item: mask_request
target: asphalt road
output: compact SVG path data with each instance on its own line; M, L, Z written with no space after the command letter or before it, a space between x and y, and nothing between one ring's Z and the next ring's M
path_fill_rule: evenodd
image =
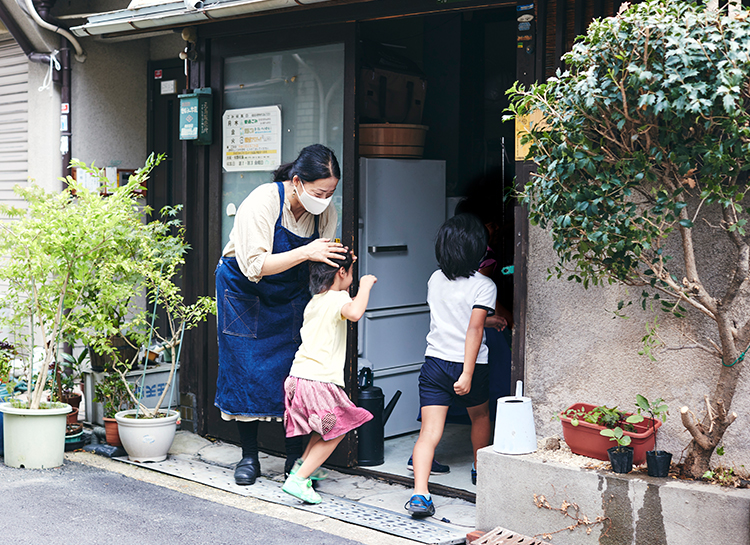
M287 545L305 544L350 545L361 543L307 526L303 516L298 517L301 524L252 511L254 503L247 498L235 495L229 502L204 499L180 479L164 485L147 482L150 478L135 472L131 476L86 464L67 461L61 468L46 470L12 469L0 463L0 542L18 545L77 545L81 544L142 545L242 544ZM172 488L186 487L184 492ZM236 501L236 506L227 504Z

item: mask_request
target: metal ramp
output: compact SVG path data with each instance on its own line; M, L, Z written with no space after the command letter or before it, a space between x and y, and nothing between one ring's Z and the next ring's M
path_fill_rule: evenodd
M192 481L240 495L250 497L307 511L393 535L431 545L449 545L465 543L465 530L454 529L448 526L424 520L418 520L408 516L320 492L324 502L316 505L306 504L282 492L280 483L260 476L253 486L240 486L235 484L232 470L177 456L171 456L162 462L141 463L130 461L127 457L113 458L115 460Z

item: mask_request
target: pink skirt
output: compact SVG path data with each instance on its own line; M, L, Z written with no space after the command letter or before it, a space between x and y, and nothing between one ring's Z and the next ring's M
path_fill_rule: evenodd
M287 437L306 435L316 431L324 440L329 440L343 435L367 422L373 418L372 414L366 410L354 405L340 386L330 383L289 376L284 382L285 400L284 424Z

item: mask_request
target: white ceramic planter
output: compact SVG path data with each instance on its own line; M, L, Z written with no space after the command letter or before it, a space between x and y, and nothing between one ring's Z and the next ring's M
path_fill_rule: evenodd
M66 404L60 408L48 409L23 409L15 408L9 403L0 403L0 410L3 414L4 456L4 464L11 467L41 469L58 467L63 464L65 448L65 436L67 415L71 410L71 406Z
M137 419L128 417L128 415L134 415L138 412L134 409L119 412L115 415L118 425L120 439L129 459L138 462L155 462L165 460L175 436L177 423L179 419L179 412L171 409L168 416L154 419L142 418ZM167 410L163 409L159 412L166 414Z

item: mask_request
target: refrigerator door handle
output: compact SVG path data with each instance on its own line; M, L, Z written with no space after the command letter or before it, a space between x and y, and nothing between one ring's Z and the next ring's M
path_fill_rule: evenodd
M405 244L401 245L395 245L373 246L368 246L368 252L372 254L378 253L397 252L407 252L408 248L409 247Z

